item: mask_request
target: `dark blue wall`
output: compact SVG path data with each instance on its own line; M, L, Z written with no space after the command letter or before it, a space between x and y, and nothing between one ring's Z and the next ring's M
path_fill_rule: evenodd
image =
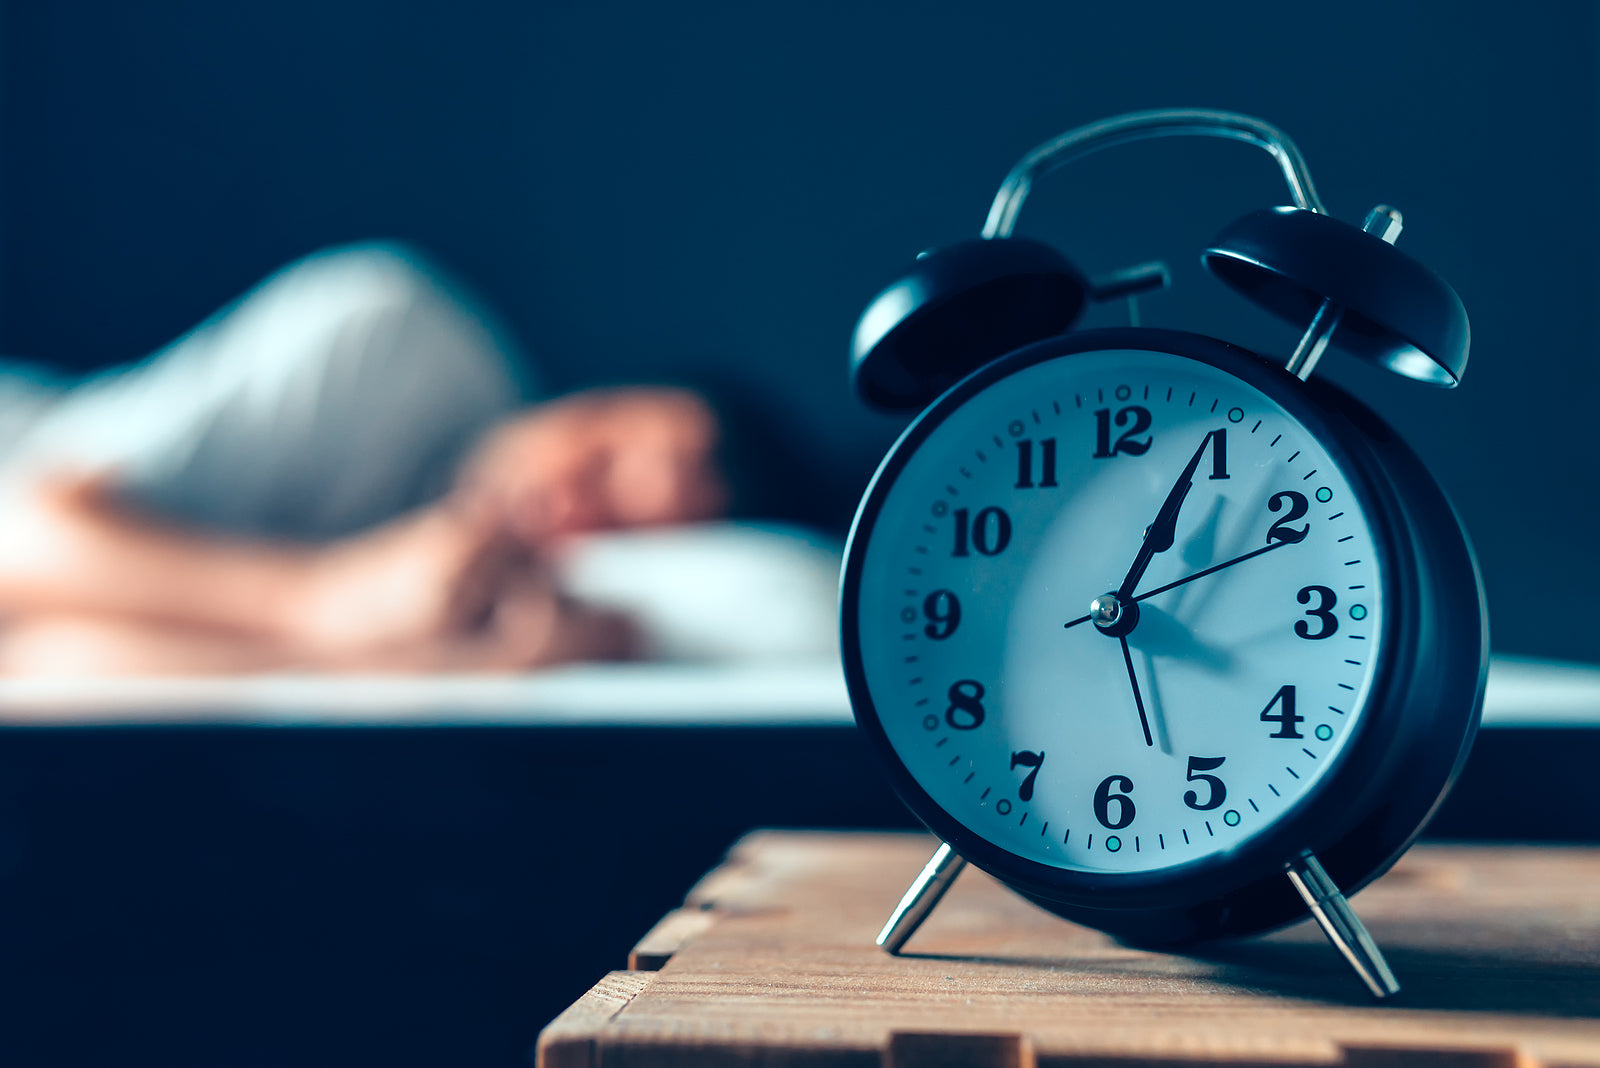
M1473 367L1462 390L1441 394L1346 365L1324 365L1390 417L1439 472L1481 545L1501 648L1600 658L1600 569L1586 551L1594 524L1596 368L1596 22L1588 3L1283 3L1077 5L512 3L283 0L266 6L159 0L143 4L10 2L5 9L1 346L84 365L132 357L159 344L281 261L325 243L380 234L414 239L480 282L561 385L638 376L731 382L810 466L812 515L839 526L895 427L854 407L843 374L846 337L861 303L916 249L976 232L998 179L1023 150L1064 128L1125 109L1195 103L1260 113L1299 139L1332 211L1354 220L1380 199L1406 211L1403 246L1455 283L1474 318ZM1097 158L1039 188L1021 229L1063 243L1092 271L1161 256L1177 267L1177 290L1147 303L1147 319L1273 349L1292 337L1202 275L1195 255L1215 230L1249 208L1286 199L1267 158L1234 144L1170 142Z

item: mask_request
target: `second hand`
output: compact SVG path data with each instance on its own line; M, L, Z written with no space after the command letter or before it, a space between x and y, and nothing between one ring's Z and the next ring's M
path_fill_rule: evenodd
M1133 601L1141 601L1165 592L1278 548L1292 544L1300 544L1296 541L1281 540L1192 574L1134 597ZM1064 624L1065 629L1090 621L1091 615L1085 615Z

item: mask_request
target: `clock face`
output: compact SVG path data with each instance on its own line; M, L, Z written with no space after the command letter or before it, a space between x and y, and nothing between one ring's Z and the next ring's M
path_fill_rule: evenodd
M1025 861L1080 872L1151 872L1205 860L1238 848L1296 809L1335 767L1359 730L1376 675L1384 621L1383 572L1370 518L1334 457L1289 411L1252 385L1208 364L1163 351L1117 350L1067 355L1029 365L924 418L890 459L853 536L845 612L860 660L849 672L859 715L873 716L899 762L932 802L971 832Z

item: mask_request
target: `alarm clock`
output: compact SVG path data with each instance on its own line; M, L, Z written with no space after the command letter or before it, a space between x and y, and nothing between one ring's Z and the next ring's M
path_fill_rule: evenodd
M840 637L853 712L901 798L943 843L894 911L878 942L897 953L968 861L1049 911L1138 945L1169 946L1254 934L1311 914L1377 997L1397 992L1398 982L1346 898L1386 871L1416 837L1462 768L1480 717L1488 654L1487 618L1479 573L1462 523L1418 457L1367 406L1311 373L1330 345L1435 387L1456 386L1466 367L1470 329L1458 295L1434 273L1395 247L1400 213L1379 206L1360 228L1327 215L1295 144L1267 122L1222 111L1164 110L1124 115L1069 132L1031 151L1004 180L980 238L925 254L866 308L855 331L852 370L857 395L876 408L919 412L882 461L854 517L842 575ZM1136 296L1168 280L1159 263L1093 282L1051 246L1011 235L1034 178L1074 158L1133 140L1177 135L1215 135L1261 146L1279 162L1294 205L1255 211L1224 229L1201 257L1213 276L1270 312L1307 328L1286 360L1186 331L1133 327L1071 332L1087 302Z

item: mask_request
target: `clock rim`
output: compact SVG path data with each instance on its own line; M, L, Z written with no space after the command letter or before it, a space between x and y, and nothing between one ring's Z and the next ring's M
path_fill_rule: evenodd
M1250 350L1195 333L1147 328L1117 328L1061 335L1015 351L975 371L935 400L902 432L874 474L852 524L841 580L841 652L854 715L897 793L919 819L962 856L1044 906L1104 929L1142 928L1134 915L1218 901L1271 877L1282 883L1283 862L1303 850L1345 845L1353 831L1379 807L1398 769L1389 767L1382 782L1369 773L1385 766L1386 740L1397 743L1418 733L1405 717L1408 674L1394 657L1409 621L1408 598L1390 596L1397 588L1416 584L1406 564L1416 564L1416 523L1388 470L1341 407L1328 401L1326 384L1307 385ZM1336 764L1276 821L1234 847L1177 865L1137 872L1094 872L1053 867L1012 853L974 831L937 804L908 771L883 730L866 681L859 640L859 588L867 544L891 487L920 445L963 403L999 380L1051 359L1129 348L1193 360L1241 380L1284 408L1328 453L1349 482L1369 522L1385 597L1385 624L1375 655L1380 659L1367 702ZM1475 728L1482 690L1482 670L1475 699L1462 727L1457 759L1431 765L1421 779L1436 786L1393 786L1410 801L1401 811L1417 809L1416 796L1425 797L1421 818L1396 842L1379 842L1345 867L1350 892L1386 869L1415 836L1454 779ZM1285 915L1257 924L1222 921L1223 933L1242 933L1283 922ZM1479 625L1485 628L1480 581L1478 593ZM1357 410L1393 437L1376 416Z

